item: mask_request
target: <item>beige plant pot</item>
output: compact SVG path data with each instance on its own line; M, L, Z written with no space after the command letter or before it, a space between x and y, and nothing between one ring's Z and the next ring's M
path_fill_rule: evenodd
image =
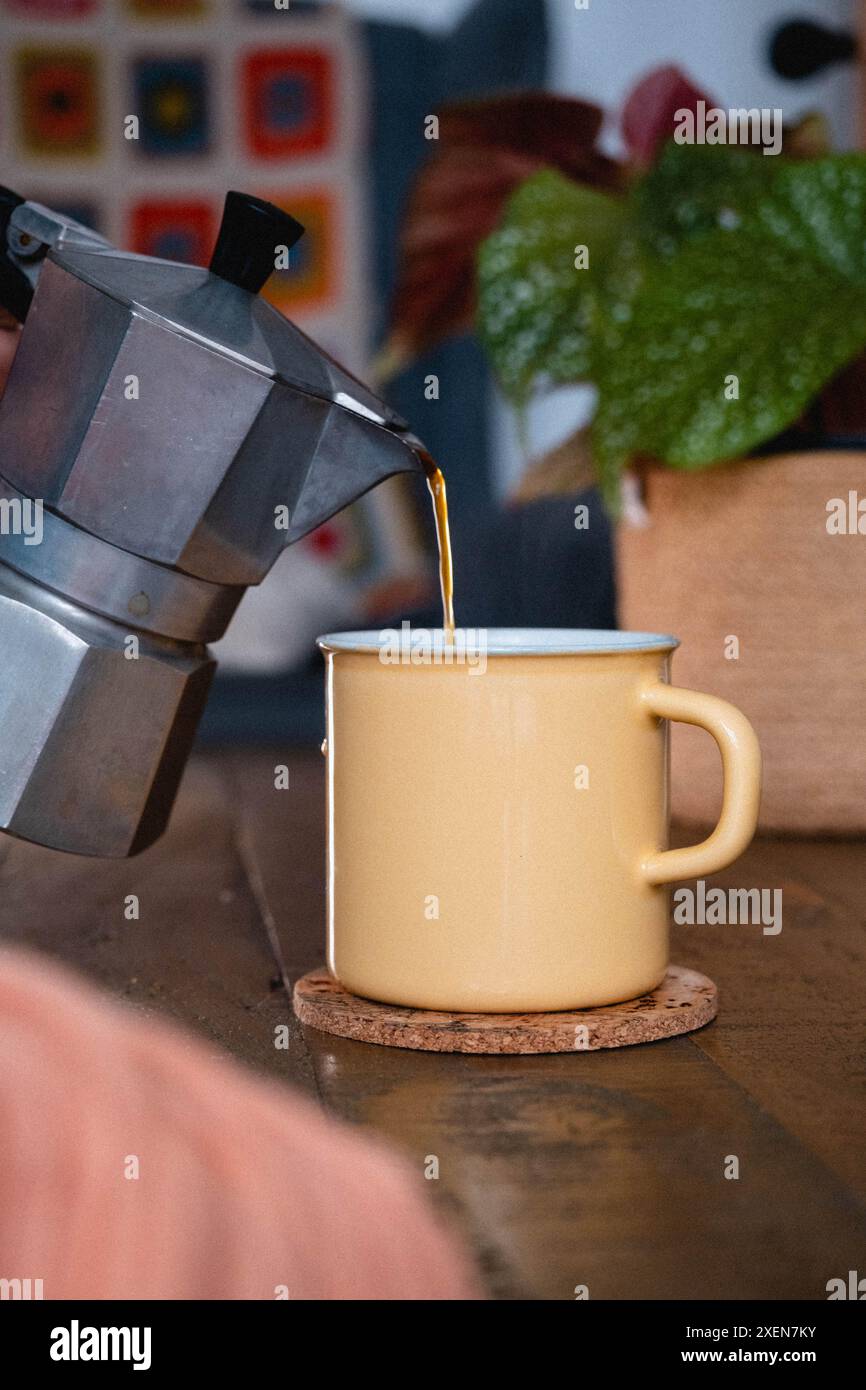
M827 504L832 499L866 498L866 453L839 451L776 456L687 474L655 467L648 474L646 500L650 520L643 529L621 524L616 541L620 624L625 628L674 633L683 642L672 663L674 682L725 697L744 711L756 727L765 760L761 823L764 830L800 833L849 833L866 830L866 534L829 534ZM672 811L678 820L710 825L717 817L721 794L720 758L712 740L697 730L676 724L672 731Z

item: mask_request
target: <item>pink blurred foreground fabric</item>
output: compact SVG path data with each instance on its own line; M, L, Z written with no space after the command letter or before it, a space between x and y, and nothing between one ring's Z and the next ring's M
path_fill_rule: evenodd
M422 1187L386 1149L327 1117L307 1099L259 1079L179 1030L118 1005L41 956L3 948L0 955L0 1278L43 1279L45 1299L461 1299L481 1296L468 1262L425 1205Z

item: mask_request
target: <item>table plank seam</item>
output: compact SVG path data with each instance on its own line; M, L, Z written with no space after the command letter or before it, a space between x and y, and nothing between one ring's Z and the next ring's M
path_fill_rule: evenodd
M866 1219L866 1200L826 1163L825 1159L798 1135L790 1130L777 1114L767 1108L755 1094L734 1075L715 1057L706 1050L700 1032L682 1037L682 1042L693 1047L702 1061L719 1075L728 1084L734 1087L746 1105L764 1120L777 1128L791 1145L818 1167L830 1186L843 1192L861 1215Z

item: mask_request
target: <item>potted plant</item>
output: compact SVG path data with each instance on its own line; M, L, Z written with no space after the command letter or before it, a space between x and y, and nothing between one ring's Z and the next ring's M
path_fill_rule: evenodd
M822 120L814 116L787 132L778 158L757 144L689 143L683 112L717 111L674 69L664 69L641 84L627 104L622 122L631 158L617 165L596 150L601 113L580 103L535 94L464 106L442 124L451 137L420 177L406 220L402 272L387 355L390 368L442 333L473 319L504 389L520 411L535 392L563 383L590 382L598 395L592 421L557 454L554 486L579 487L591 471L618 523L616 564L622 626L677 632L684 642L677 660L677 682L711 685L750 715L765 755L764 829L801 832L848 832L866 827L866 371L866 154L829 154ZM683 820L715 821L721 787L716 751L694 730L674 732L674 810ZM460 166L466 186L453 226L441 215L442 196Z

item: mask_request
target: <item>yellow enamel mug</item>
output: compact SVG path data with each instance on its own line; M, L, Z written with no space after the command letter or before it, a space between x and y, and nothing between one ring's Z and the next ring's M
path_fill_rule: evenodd
M668 882L721 870L738 857L754 834L760 794L760 751L752 726L730 703L668 683L676 638L651 634L597 631L492 629L457 635L451 648L440 633L408 633L354 632L319 638L326 662L328 847L327 958L332 974L352 993L397 1005L452 1011L523 1012L576 1009L630 999L657 986L668 966ZM668 720L699 725L716 739L724 762L724 796L719 822L709 838L692 847L668 850Z

